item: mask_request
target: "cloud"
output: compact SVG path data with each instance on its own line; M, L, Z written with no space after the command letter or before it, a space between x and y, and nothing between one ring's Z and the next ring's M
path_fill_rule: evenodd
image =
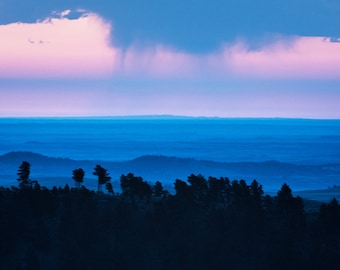
M331 41L331 39L322 37L296 37L294 40L288 40L282 39L271 44L269 44L258 50L249 50L244 43L239 43L231 47L225 47L223 51L225 65L228 67L232 74L238 77L267 78L306 79L312 79L316 78L325 79L340 79L340 44Z
M157 45L153 47L139 49L134 45L126 51L123 56L123 60L122 69L125 75L138 75L147 76L155 78L171 78L175 77L180 78L195 78L199 79L212 78L218 79L243 78L278 79L340 79L340 43L333 42L331 38L317 37L288 37L280 39L256 49L249 49L249 46L244 42L237 42L234 44L224 45L220 51L204 55L197 55L178 51L161 45Z
M54 12L52 16L44 20L29 24L25 23L14 23L0 26L0 53L1 57L0 66L0 78L100 78L100 77L137 79L144 78L156 80L161 79L220 80L252 78L269 79L340 79L340 42L335 42L336 38L312 37L283 37L267 43L261 47L254 49L245 42L239 41L232 44L224 44L220 50L205 54L196 54L179 50L163 44L153 44L145 46L134 44L127 48L121 48L116 46L110 41L114 40L111 24L107 22L97 14L80 9L73 12L69 10Z
M71 13L70 9L59 13L54 13L60 17L51 17L35 23L15 23L4 25L0 25L0 53L1 57L0 66L0 77L15 78L32 78L61 77L65 78L70 77L103 77L111 75L119 61L120 53L119 49L112 47L110 41L111 25L103 20L101 17L94 13L82 13L77 19L68 19L67 16Z
M129 75L141 77L147 76L163 78L174 77L189 77L197 75L198 67L203 59L195 55L182 52L160 45L156 45L145 48L139 48L136 46L132 46L124 52L122 63L122 71L124 75Z
M340 37L331 37L330 40L332 42L338 42L336 43L340 42Z
M61 18L65 17L71 14L72 11L69 9L59 12L56 11L52 12L52 15L55 15L60 17ZM80 13L85 13L86 11L84 10Z

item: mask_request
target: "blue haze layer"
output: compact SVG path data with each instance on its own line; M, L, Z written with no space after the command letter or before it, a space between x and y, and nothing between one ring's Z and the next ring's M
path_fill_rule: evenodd
M62 186L66 184L73 185L72 170L81 167L85 169L85 186L92 188L96 188L96 180L92 174L95 164L100 164L108 169L117 188L120 175L131 172L151 182L158 180L167 183L169 189L173 188L172 184L176 178L185 180L188 175L201 173L205 176L226 177L232 179L258 180L268 190L276 191L286 181L294 190L321 189L340 184L340 120L272 119L243 119L197 118L163 116L159 117L76 118L0 118L0 185L10 186L17 185L16 176L17 168L24 159L32 164L31 177L46 186ZM34 152L45 156L34 155L20 151ZM6 155L8 152L21 152Z
M19 119L9 118L0 119L0 155L13 151L30 151L53 157L60 157L84 160L122 161L136 158L143 155L160 155L228 162L262 161L273 160L303 164L315 164L336 163L340 162L340 120L271 119L230 119L208 118L175 118L169 117L159 118L149 117L143 118L124 117L120 118L89 118L73 119L51 118L23 118Z

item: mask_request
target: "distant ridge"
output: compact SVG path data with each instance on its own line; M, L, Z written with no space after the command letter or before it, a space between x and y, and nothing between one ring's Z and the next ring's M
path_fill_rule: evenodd
M147 170L160 170L167 167L188 168L195 169L200 168L204 170L208 168L215 169L227 169L230 171L235 171L246 174L260 171L264 174L273 175L283 173L288 175L302 172L310 174L325 172L325 168L329 168L331 165L300 165L272 160L257 162L251 162L247 161L243 162L220 162L205 160L199 160L191 158L182 158L158 155L147 155L138 157L128 161L107 161L85 160L75 160L67 158L53 157L46 156L41 154L27 151L17 151L15 152L10 152L0 156L0 163L13 164L19 165L23 160L33 163L37 163L40 165L57 166L63 165L61 166L84 164L84 165L101 163L111 167L114 164L118 164L123 167L131 167L139 170L146 165L148 165ZM332 165L333 168L337 165Z
M71 161L71 159L63 158L54 158L46 156L41 154L28 151L16 151L14 152L10 152L0 156L0 161L5 162L7 162L18 161L19 159L36 160L40 161L38 160L44 161L49 159L54 161L57 160L66 160Z
M197 116L176 115L166 114L160 115L132 115L92 116L19 116L1 117L0 115L0 120L4 120L15 119L19 120L30 119L45 120L43 119L57 120L61 119L78 120L86 120L84 119L94 120L153 120L200 120L198 119L207 120L268 120L273 120L282 121L286 120L297 121L340 121L340 119L336 118L307 118L281 117L238 117L216 116L203 116L205 115Z
M127 161L116 162L85 160L75 160L63 158L48 157L37 153L29 152L11 152L0 156L0 186L9 181L15 185L16 173L22 161L27 161L31 163L31 174L33 178L47 180L51 180L42 184L53 186L54 185L61 185L66 182L73 183L72 178L72 171L77 168L83 168L86 173L85 179L93 179L93 169L96 164L100 164L108 170L113 180L119 180L120 175L132 172L136 175L142 176L147 181L154 182L158 180L167 183L172 183L177 179L185 180L191 174L201 174L205 176L224 177L228 177L232 180L239 179L251 180L256 179L267 188L272 189L277 189L283 182L287 182L297 190L315 189L326 188L335 184L340 184L334 181L339 181L340 177L340 164L308 165L300 165L275 161L255 162L218 162L203 160L197 160L189 158L181 158L165 156L157 156L151 155L143 156ZM94 182L93 180L87 180L88 184ZM62 182L56 182L58 178Z

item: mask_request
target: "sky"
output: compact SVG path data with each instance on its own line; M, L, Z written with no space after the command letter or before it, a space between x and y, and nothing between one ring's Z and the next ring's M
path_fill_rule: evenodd
M238 117L340 118L340 0L186 0L120 0L114 1L96 0L47 0L0 0L0 117L65 116L175 115L199 116Z

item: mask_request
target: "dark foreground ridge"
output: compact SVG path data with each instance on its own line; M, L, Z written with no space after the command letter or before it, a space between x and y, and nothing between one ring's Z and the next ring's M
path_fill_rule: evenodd
M30 177L30 162L23 161L17 170L18 187L0 188L0 269L109 269L262 269L338 269L340 262L340 205L336 199L323 203L314 211L305 211L304 202L300 197L294 196L289 185L283 184L274 196L264 195L263 188L255 179L250 184L243 180L230 180L224 177L218 178L192 174L188 176L186 181L177 179L174 183L175 192L172 196L159 181L152 186L142 178L131 173L121 175L119 181L121 192L117 193L111 184L111 178L106 169L99 165L94 168L93 173L97 178L98 192L83 187L84 174L81 168L73 170L73 178L77 188L70 188L69 186L48 188L42 186Z

